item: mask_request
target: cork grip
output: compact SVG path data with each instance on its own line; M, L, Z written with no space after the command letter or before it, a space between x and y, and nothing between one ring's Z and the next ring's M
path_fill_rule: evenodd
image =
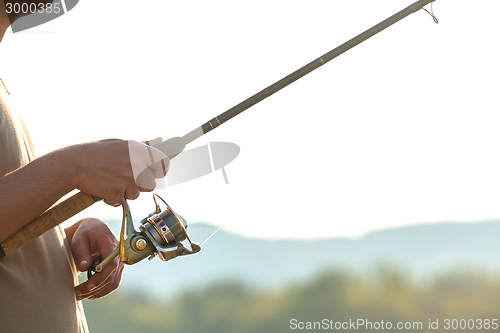
M81 192L79 192L64 201L49 209L5 240L0 245L0 258L1 258L38 237L81 211L87 208L100 199L100 198Z

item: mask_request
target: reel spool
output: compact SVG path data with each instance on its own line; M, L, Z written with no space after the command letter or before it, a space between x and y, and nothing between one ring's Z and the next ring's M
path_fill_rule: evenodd
M88 279L95 273L101 272L115 257L119 256L121 261L128 265L132 265L146 258L152 259L157 255L163 261L168 261L177 257L196 253L201 250L200 245L192 242L189 237L186 230L188 226L187 221L179 215L175 213L169 205L158 195L154 193L155 210L140 222L139 231L134 230L129 204L125 198L122 205L123 209L123 215L119 246L114 252L105 259L101 261L102 257L98 256L94 258L91 269L87 272ZM157 197L164 202L166 209L162 211L155 198Z

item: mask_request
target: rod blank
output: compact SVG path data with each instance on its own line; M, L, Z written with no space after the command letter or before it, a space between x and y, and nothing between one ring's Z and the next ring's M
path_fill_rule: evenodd
M304 76L359 44L383 30L411 14L421 9L426 5L436 0L421 0L416 2L404 9L383 21L362 33L339 46L297 70L254 95L209 121L201 126L203 133L204 134L219 126L225 122L256 104L280 90Z

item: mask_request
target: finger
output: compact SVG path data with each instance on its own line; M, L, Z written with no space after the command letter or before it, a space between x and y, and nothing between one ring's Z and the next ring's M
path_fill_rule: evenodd
M123 202L125 195L126 190L131 187L131 183L135 186L130 179L128 182L116 182L108 186L106 193L102 196L104 200L103 201L107 204L115 207L120 206Z
M99 273L94 274L89 280L79 285L76 289L79 291L83 298L87 298L95 295L112 283L116 275L115 272L118 268L114 268L116 269L111 272L108 276L104 271ZM97 276L97 278L93 277ZM104 277L104 279L101 278Z
M102 201L109 205L115 207L116 207L120 206L123 202L123 200L119 202L115 199L105 199Z
M102 273L97 273L92 276L89 280L75 287L75 293L78 300L81 300L85 298L91 297L100 292L100 290L110 284L113 278L114 274L106 276L104 280L99 282L98 285L95 278L94 280L94 276L99 275L106 275Z
M77 287L77 291L76 292L80 299L87 298L93 299L102 297L108 294L117 289L120 283L124 266L120 261L120 265L117 267L103 280L97 284L95 279L93 279L95 275L85 283L84 283ZM96 275L106 274L104 271L100 273L96 273Z
M71 249L75 263L79 271L83 272L88 270L91 266L92 258L92 252L90 248L90 244L88 243L88 239L84 237L77 233L73 237L71 244Z
M165 159L161 159L160 161L154 163L149 167L151 170L155 178L161 178L165 177L169 169L170 161L170 159L166 158Z
M151 169L155 178L163 178L166 174L169 168L170 160L167 155L166 155L161 151L153 147L147 147L147 153L149 156L149 160L146 165Z
M89 295L97 293L100 288L110 283L109 280L113 281L116 277L116 269L123 265L123 263L119 261L119 257L115 257L103 270L102 272L94 274L89 280L75 287L76 299L81 300ZM89 251L101 254L103 258L106 258L114 252L118 246L118 241L113 233L108 229L106 228L101 230L96 236L89 238L88 233L82 233L86 238L92 240ZM74 235L73 239L75 239Z
M148 192L152 191L156 187L156 183L155 178L150 169L148 168L141 172L137 178L136 182L138 187L140 188L140 191Z
M161 178L165 176L169 166L169 157L156 148L134 141L128 141L130 161L134 178L139 187L149 190L154 189L153 183L148 176L143 175L142 177L146 177L138 180L139 176L146 170L149 170L153 178Z
M134 200L138 198L140 194L140 189L138 186L137 189L138 190L130 191L127 190L125 194L125 198L130 200ZM129 193L133 193L134 194L129 194Z
M115 270L115 272L112 277L110 275L110 278L106 280L106 282L102 284L102 285L90 292L87 298L93 300L91 299L96 299L101 298L109 294L118 288L118 287L120 283L123 271L123 264L122 266Z
M149 146L154 146L164 141L163 140L161 137L158 137L151 140L145 141L144 142L145 144Z
M125 192L125 198L127 199L134 200L138 198L140 194L140 188L136 185L138 184L133 184L133 186L129 186Z
M99 292L104 288L112 283L116 278L116 271L121 269L119 268L124 266L119 260L119 258L114 258L116 259L111 262L104 268L102 272L96 273L90 277L90 279L74 288L78 299L86 298ZM119 283L119 279L117 282Z

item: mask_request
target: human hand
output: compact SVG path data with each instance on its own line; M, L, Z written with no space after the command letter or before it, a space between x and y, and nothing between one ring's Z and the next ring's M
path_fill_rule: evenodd
M97 219L89 218L81 221L65 230L67 235L74 261L79 271L84 272L88 271L91 267L92 263L92 257L101 253L102 258L106 258L118 247L119 243L115 236L105 223ZM90 300L100 298L110 293L118 287L121 280L124 265L117 257L112 261L100 272L95 274L87 281L75 287L75 295L77 300L81 300L86 298Z
M134 178L139 188L145 191L154 189L156 184L155 178L163 178L166 174L169 168L170 159L162 152L153 147L162 142L162 138L158 137L150 141L141 142L133 141L128 141L130 159ZM150 159L146 159L148 155Z
M118 206L122 204L124 198L133 200L137 198L141 191L146 192L152 191L156 187L155 178L161 178L165 176L169 167L169 158L163 153L152 146L162 141L161 137L151 141L151 146L137 141L112 139L71 146L61 149L65 153L74 178L75 187L83 192L103 198L105 203L114 206Z

